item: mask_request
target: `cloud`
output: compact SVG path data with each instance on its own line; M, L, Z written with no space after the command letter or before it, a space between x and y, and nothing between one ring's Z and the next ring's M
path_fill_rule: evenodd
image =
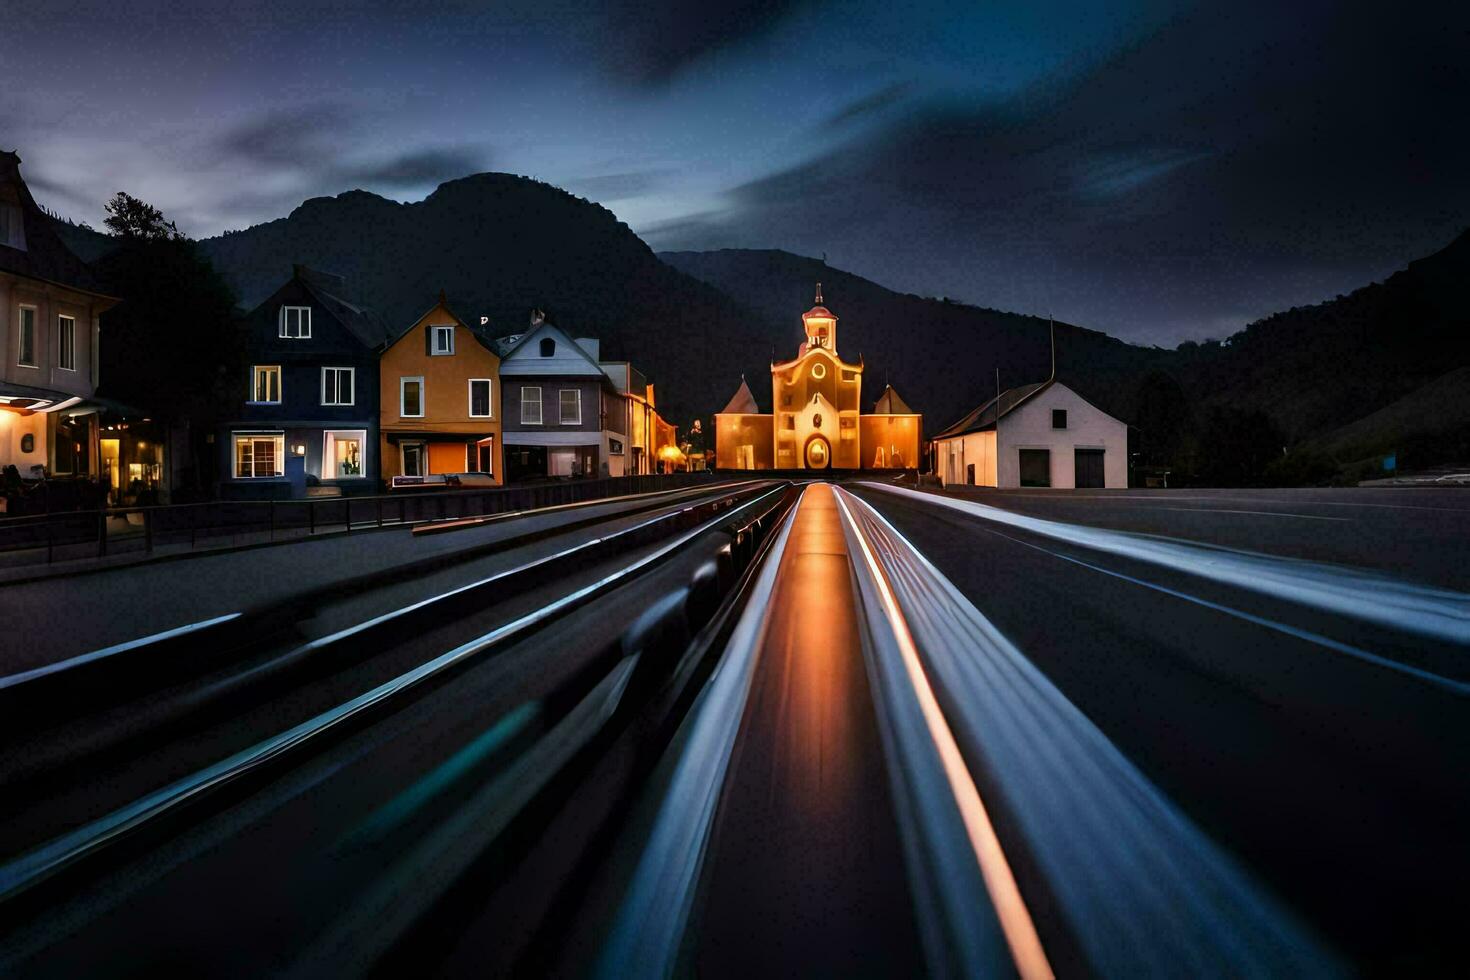
M419 188L483 171L489 165L490 155L477 144L459 144L415 151L358 164L344 166L336 173L342 181L359 183L372 187L399 189Z
M648 195L658 189L673 171L669 169L646 169L635 171L604 174L572 179L561 183L564 189L599 202L624 200Z
M622 0L609 6L597 42L597 50L605 69L618 78L638 86L654 87L667 85L679 71L701 58L767 36L786 19L809 4L803 0L706 0L699 2ZM606 43L608 38L616 38L616 43Z
M887 124L835 145L821 157L732 189L721 221L697 220L658 228L664 247L717 247L746 239L811 255L838 245L856 270L897 285L1012 309L1053 309L1066 319L1129 336L1164 339L1219 330L1218 310L1245 308L1258 314L1348 291L1442 245L1470 220L1470 131L1448 121L1470 97L1470 70L1457 48L1465 30L1426 18L1386 18L1368 3L1197 7L1075 78L1033 88L1002 104L931 97ZM859 116L895 97L882 90L852 106Z
M217 159L273 165L302 166L324 153L335 153L342 141L357 129L358 114L338 103L324 102L269 110L228 128L213 141L213 149Z
M912 93L915 87L910 80L887 85L866 96L851 102L829 118L823 125L824 129L832 130L844 128L849 124L879 114L884 110L902 101Z

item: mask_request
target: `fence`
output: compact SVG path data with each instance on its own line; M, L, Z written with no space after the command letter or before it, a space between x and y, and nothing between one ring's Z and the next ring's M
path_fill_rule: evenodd
M560 481L521 486L427 492L401 491L389 495L260 501L215 501L178 505L124 507L60 512L0 519L0 567L13 567L130 553L148 553L237 546L441 520L494 514L716 482L711 474L699 472Z

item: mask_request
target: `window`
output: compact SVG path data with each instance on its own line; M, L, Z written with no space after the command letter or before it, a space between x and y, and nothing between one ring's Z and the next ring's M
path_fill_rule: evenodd
M813 364L810 371L811 377L817 380L821 380L825 378L827 374L827 370L824 364L818 362Z
M63 369L75 371L75 318L68 316L58 316L58 366Z
M362 430L350 431L326 431L324 438L324 451L321 477L327 479L343 479L360 478L364 476L366 432Z
M279 322L279 336L283 338L296 339L307 339L311 337L311 308L303 306L283 306L280 311Z
M1041 449L1019 449L1019 482L1022 487L1051 487L1050 472L1050 457L1049 450Z
M326 406L350 406L354 404L355 384L355 369L347 367L323 367L322 372L322 386L321 405Z
M561 424L580 424L582 420L581 413L581 392L577 389L561 389L559 393L559 420Z
M24 233L23 212L18 204L0 201L0 245L8 246L20 250L26 250L26 242Z
M281 400L281 370L279 366L263 366L257 365L252 367L252 382L250 402L262 404L279 404Z
M400 417L424 417L424 379L420 377L401 377L400 382Z
M490 379L469 379L469 416L473 418L493 418L491 395L492 383Z
M430 326L430 354L436 356L454 354L454 328L450 326Z
M36 352L36 324L37 312L35 307L23 306L19 308L17 347L17 362L18 366L37 367Z
M542 393L540 387L521 387L521 420L523 424L530 424L539 425L543 423L542 412Z
M1063 409L1054 409L1052 412L1052 429L1067 429L1067 410Z
M609 438L609 453L613 455L621 455L624 451L624 445L622 441L613 438Z
M266 434L262 435L236 435L235 440L235 479L249 479L279 477L283 475L284 434Z
M556 344L554 339L547 338L540 341L540 357L552 357L555 353Z

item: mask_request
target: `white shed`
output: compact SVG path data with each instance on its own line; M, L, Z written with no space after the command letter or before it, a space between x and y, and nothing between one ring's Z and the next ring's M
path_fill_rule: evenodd
M1006 390L937 435L934 440L936 469L944 484L1000 487L1123 488L1127 486L1127 424L1101 411L1064 384L1054 380Z

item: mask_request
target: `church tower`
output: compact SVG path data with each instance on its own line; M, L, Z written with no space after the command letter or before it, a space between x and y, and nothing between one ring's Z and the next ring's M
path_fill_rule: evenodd
M805 338L794 360L772 364L775 469L809 469L856 468L862 466L859 438L862 364L843 362L836 350L836 316L822 304L821 284L817 285L814 307L802 316Z

